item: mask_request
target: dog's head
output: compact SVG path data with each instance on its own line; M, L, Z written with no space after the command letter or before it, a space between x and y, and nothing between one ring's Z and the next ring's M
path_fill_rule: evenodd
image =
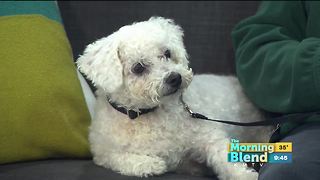
M146 21L140 22L122 27L118 31L87 46L82 56L77 60L77 64L80 70L99 88L103 89L106 94L111 100L121 104L129 108L146 108L155 106L160 104L165 97L179 95L183 89L187 87L191 81L192 77L192 72L188 65L188 57L183 42L183 32L181 27L175 24L172 20L159 17L153 17Z

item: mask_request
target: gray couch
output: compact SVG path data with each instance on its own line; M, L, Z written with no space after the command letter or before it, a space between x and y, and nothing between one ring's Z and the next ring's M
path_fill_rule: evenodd
M60 1L59 5L66 30L72 46L75 59L81 54L87 44L111 33L122 26L136 21L145 20L154 15L172 18L181 25L185 32L185 42L187 50L190 56L191 66L195 73L235 74L234 61L234 57L231 40L230 33L234 25L242 19L255 13L259 3L254 1L247 2L233 1L213 1L215 2L203 1L199 2L195 1L181 1L172 2L168 1L162 2L144 1L136 2L132 1L108 2L98 1L100 2L76 2ZM94 165L91 159L58 159L54 160L45 160L39 161L0 165L0 180L7 180L18 179L29 180L81 180L132 179L132 180L141 178L123 176L106 169ZM170 173L162 176L147 178L148 179L196 180L215 179L217 177L199 177Z

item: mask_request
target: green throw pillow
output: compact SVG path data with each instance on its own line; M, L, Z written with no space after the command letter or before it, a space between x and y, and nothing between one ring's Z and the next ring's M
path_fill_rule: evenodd
M77 76L76 68L73 62L72 52L62 24L58 20L48 18L46 15L27 13L29 15L12 15L0 17L0 55L1 59L0 76L0 164L22 161L50 158L64 157L79 158L90 157L90 153L87 138L88 128L90 121L90 116L85 101L79 80Z

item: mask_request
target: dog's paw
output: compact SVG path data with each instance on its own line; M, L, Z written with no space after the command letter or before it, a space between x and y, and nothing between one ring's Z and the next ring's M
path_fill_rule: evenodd
M237 169L240 170L231 174L230 180L257 180L258 178L258 174L255 170L246 168L244 169Z
M258 178L258 173L254 171L252 171L248 170L244 172L240 175L234 178L236 179L233 180L257 180Z
M152 175L159 175L165 173L167 170L167 166L165 161L158 157L152 157L139 165L139 167L141 170L140 175L146 177Z
M254 169L250 169L246 167L246 165L236 163L232 165L234 166L230 166L227 168L223 168L224 171L220 171L220 172L218 175L219 179L224 180L257 180L258 178L258 174Z
M131 158L130 160L134 162L127 164L122 164L126 167L122 167L120 170L120 173L124 175L132 176L145 177L164 174L167 170L167 166L165 161L161 158L160 157L142 156L138 155L140 156L130 157Z
M249 171L247 172L237 173L225 175L221 175L217 177L219 177L219 179L224 180L257 180L258 178L258 173L256 172Z

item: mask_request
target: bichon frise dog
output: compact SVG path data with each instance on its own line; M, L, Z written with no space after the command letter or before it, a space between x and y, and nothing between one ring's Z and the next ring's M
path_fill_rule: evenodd
M236 78L231 76L199 75L193 76L192 70L188 66L188 56L183 41L183 32L181 27L175 24L173 20L157 17L153 17L148 20L121 27L118 31L87 46L84 53L77 61L78 68L97 86L97 103L95 109L95 114L90 129L89 139L95 163L125 175L142 177L162 174L169 171L175 171L182 167L191 173L198 172L195 163L204 164L216 173L220 179L257 179L257 173L247 168L245 164L227 162L227 145L232 137L239 139L244 142L254 141L259 142L264 142L268 140L270 132L269 128L253 127L242 127L227 125L191 118L184 108L179 98L181 94L192 109L213 118L242 121L255 120L262 120L263 117L244 95Z

